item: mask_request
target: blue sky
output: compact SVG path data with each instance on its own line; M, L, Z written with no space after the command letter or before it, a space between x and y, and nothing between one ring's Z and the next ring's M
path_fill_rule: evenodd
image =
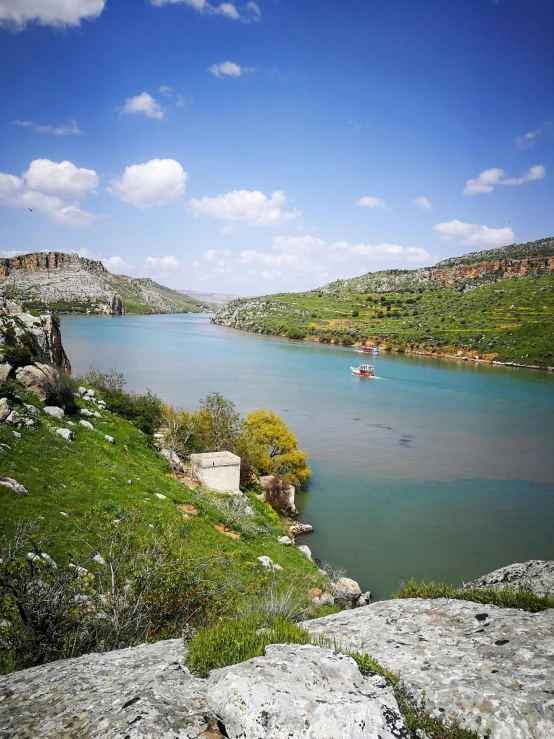
M113 271L154 278L172 287L249 294L312 288L338 278L381 269L426 266L446 256L554 235L554 4L549 0L269 0L211 3L201 0L0 0L0 212L3 255L43 250L65 250L104 260Z

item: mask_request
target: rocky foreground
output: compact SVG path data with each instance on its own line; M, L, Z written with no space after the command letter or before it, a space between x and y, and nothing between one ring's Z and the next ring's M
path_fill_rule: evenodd
M223 736L232 739L363 739L390 739L410 736L391 688L381 676L361 674L353 659L323 646L271 645L263 657L212 672L207 681L192 676L184 665L186 652L179 639L103 654L93 654L29 669L0 678L0 738L48 737L212 739ZM535 614L456 600L388 600L303 623L311 633L331 640L343 649L370 654L387 670L400 674L408 693L424 704L428 714L447 720L457 719L464 728L498 739L548 739L554 736L554 609Z

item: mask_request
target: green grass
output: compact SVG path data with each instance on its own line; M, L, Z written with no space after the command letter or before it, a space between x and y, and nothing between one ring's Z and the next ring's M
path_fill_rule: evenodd
M281 294L256 299L233 301L228 310L237 311L234 325L238 328L274 335L304 337L326 343L346 344L367 342L402 351L422 351L443 355L461 354L492 360L545 367L554 365L554 274L482 285L462 292L457 287L434 282L421 291L388 293L316 292ZM224 316L228 308L224 306L219 315Z
M0 519L3 523L3 535L12 536L19 519L39 519L43 531L54 535L48 552L56 561L68 563L68 550L73 548L76 528L90 526L90 514L120 518L130 510L138 512L145 524L160 528L169 527L177 520L184 521L189 554L195 557L218 555L226 562L226 574L236 579L236 602L260 598L267 590L270 581L284 586L294 578L304 597L311 586L321 586L323 581L314 564L294 547L284 547L276 541L283 532L279 518L267 505L250 494L249 504L257 514L252 520L256 525L237 540L229 538L214 528L226 523L225 513L216 505L223 496L205 491L198 493L169 476L170 468L157 454L149 438L130 423L107 411L101 411L102 419L90 418L95 428L92 432L77 423L83 416L73 415L75 442L66 442L52 430L67 423L43 415L35 428L20 428L21 438L15 438L9 424L0 424L0 467L3 475L14 478L29 490L29 496L21 496L0 485ZM284 568L282 573L269 573L256 559L265 554ZM182 504L194 505L199 514L186 516L178 507ZM22 400L40 407L36 398L19 390ZM104 435L112 436L115 441L113 445L104 440ZM163 494L166 499L159 499L156 494Z
M516 588L508 587L497 589L493 587L479 588L460 588L440 582L417 582L411 578L407 585L403 585L392 597L401 599L408 598L421 598L426 599L445 598L465 600L481 604L492 605L504 608L515 608L534 613L549 609L554 607L554 596L540 596L527 588Z

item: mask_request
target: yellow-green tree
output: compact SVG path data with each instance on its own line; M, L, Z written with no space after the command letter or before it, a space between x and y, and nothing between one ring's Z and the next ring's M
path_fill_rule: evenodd
M307 464L307 454L297 448L297 440L294 434L290 431L281 417L270 411L261 408L251 413L246 419L243 439L253 466L263 475L279 475L286 478L290 483L300 487L304 485L311 475L311 471Z

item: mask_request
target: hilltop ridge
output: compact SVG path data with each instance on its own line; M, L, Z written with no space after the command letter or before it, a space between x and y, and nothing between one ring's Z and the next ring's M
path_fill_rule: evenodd
M456 356L461 358L539 368L552 368L554 364L554 237L470 254L444 260L432 267L413 270L387 270L329 283L323 287L302 293L290 293L235 300L220 309L211 320L215 323L255 332L342 345L376 344L385 349L439 356Z
M81 257L74 253L56 252L37 252L0 260L0 296L18 299L28 308L61 312L101 313L115 315L127 313L161 313L208 312L212 305L161 285L149 278L137 278L113 274L99 261Z

